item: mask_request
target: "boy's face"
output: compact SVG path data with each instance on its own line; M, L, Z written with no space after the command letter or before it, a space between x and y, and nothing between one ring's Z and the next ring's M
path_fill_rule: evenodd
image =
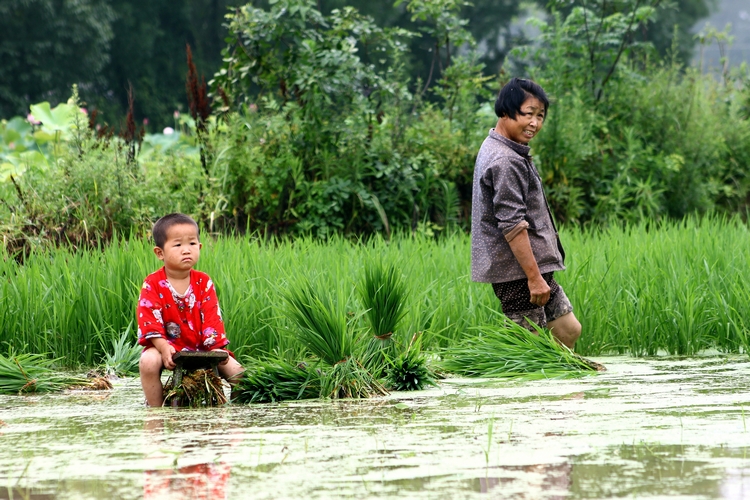
M499 132L506 137L518 143L526 145L541 129L543 125L545 116L544 104L535 97L530 97L525 100L514 120L506 116L502 117L499 122Z
M155 247L154 251L157 257L164 262L165 267L170 270L179 271L186 271L195 266L199 258L202 245L199 240L197 228L191 224L177 224L170 227L167 232L167 237L163 248Z

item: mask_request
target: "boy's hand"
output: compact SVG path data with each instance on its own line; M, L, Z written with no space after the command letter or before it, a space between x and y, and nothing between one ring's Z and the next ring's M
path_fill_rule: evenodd
M229 357L228 357L218 363L220 364L218 365L222 366L227 364L229 360ZM228 352L224 349L215 349L215 351L226 352Z
M167 344L166 349L160 350L164 367L169 370L173 370L176 366L173 360L173 356L176 351L174 347L170 344Z
M175 349L169 342L162 338L152 338L152 343L156 349L160 352L162 359L163 367L169 370L173 370L176 366L172 358L173 354L177 351Z

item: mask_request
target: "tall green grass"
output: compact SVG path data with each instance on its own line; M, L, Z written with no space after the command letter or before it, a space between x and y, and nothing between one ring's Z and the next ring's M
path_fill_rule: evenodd
M750 328L750 230L737 219L707 218L676 223L630 225L602 230L563 230L562 237L568 257L566 270L555 275L570 297L584 330L575 350L584 355L615 353L641 356L668 353L690 355L711 347L726 352L748 351ZM342 308L354 315L367 309L356 291L369 263L378 260L399 270L406 281L405 314L398 326L406 338L420 331L423 351L449 347L477 332L473 327L497 324L499 305L489 285L470 282L470 244L468 235L456 234L438 240L402 235L387 241L378 238L356 243L337 237L324 242L305 238L267 242L250 237L212 239L205 235L199 268L211 275L216 284L232 349L245 357L285 359L291 363L304 358L304 347L295 339L283 300L284 292L304 278L324 289L343 291ZM103 362L105 347L115 344L133 321L136 300L143 278L159 266L148 241L118 241L97 252L77 252L63 249L31 255L22 266L6 255L0 260L0 351L46 353L71 365L95 366ZM356 319L364 329L365 316Z

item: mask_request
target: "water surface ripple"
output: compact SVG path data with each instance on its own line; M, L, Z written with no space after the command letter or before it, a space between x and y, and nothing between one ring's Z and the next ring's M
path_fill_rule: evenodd
M138 379L120 380L110 392L78 392L41 396L0 396L0 498L48 499L217 498L358 498L451 499L455 498L566 499L636 498L729 499L750 498L750 391L750 372L747 357L705 357L688 359L597 358L609 368L605 373L576 380L509 381L447 378L437 389L361 401L311 401L198 410L145 409Z

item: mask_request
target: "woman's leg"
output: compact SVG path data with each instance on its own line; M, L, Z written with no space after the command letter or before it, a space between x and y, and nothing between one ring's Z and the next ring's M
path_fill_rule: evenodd
M561 343L571 349L573 349L576 341L580 336L582 326L575 316L573 312L569 312L547 323L547 327L555 338Z

